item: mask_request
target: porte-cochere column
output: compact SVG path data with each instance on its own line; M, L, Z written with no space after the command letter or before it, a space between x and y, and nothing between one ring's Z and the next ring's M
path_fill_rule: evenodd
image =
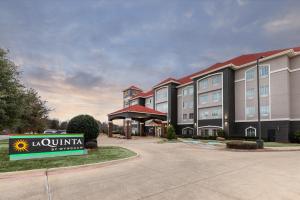
M110 121L108 123L108 136L111 137L113 136L112 131L113 133L113 123L114 122Z
M125 135L126 139L131 139L131 135L132 131L131 122L132 122L131 118L126 118L125 121L126 126L125 129Z

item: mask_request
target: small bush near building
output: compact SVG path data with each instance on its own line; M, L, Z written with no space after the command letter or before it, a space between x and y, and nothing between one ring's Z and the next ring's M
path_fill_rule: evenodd
M90 149L95 149L99 146L97 146L97 142L93 141L89 141L85 143L85 148Z
M218 137L220 137L224 138L225 136L225 131L222 129L218 130L217 133Z
M167 128L167 139L172 140L172 139L176 139L177 137L175 133L175 130L173 126L171 125L170 124Z
M294 132L293 137L294 135L293 142L295 142L300 143L300 131L296 131L298 132Z
M226 143L226 147L232 149L257 149L257 145L256 142L242 141L231 141Z
M85 140L85 144L89 142L90 141L92 141L97 144L97 142L96 138L98 137L99 133L99 126L97 122L92 116L88 115L78 115L70 120L67 127L67 133L83 133L84 135Z

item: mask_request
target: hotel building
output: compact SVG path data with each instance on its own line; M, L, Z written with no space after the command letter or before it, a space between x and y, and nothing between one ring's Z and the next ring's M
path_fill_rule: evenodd
M243 55L241 55L221 63L217 63L205 69L190 75L180 78L168 78L155 85L151 90L145 92L135 86L132 86L123 91L124 97L124 109L130 108L134 109L138 107L140 113L147 113L142 109L149 109L146 111L159 115L164 112L166 116L165 122L174 125L177 135L184 135L215 136L219 130L223 130L227 137L257 137L258 118L257 85L257 69L256 62L259 57L259 68L260 92L259 96L261 104L260 109L262 125L262 138L267 141L289 141L291 132L300 131L300 47L297 47ZM138 126L135 130L139 131Z

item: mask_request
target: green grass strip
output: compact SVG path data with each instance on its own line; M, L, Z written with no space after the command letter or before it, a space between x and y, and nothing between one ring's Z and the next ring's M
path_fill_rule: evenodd
M87 153L87 151L85 150L68 150L70 151L65 151L47 152L36 153L20 154L15 154L9 155L11 161L12 160L18 160L27 159L36 158L53 157L59 156L74 155L82 155Z

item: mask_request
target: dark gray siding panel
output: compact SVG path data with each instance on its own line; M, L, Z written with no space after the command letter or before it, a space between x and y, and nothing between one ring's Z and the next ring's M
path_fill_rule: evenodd
M273 130L275 131L275 135L276 141L284 142L288 142L289 140L290 126L290 122L288 121L269 121L265 122L266 121L262 122L262 138L266 141L268 141L268 131ZM234 134L230 135L233 137L245 137L245 129L251 126L257 129L257 122L238 122L237 124L236 122Z
M176 134L178 135L182 135L182 129L189 127L189 128L193 128L194 132L194 135L196 135L196 130L194 128L193 124L188 124L186 125L177 125Z
M206 120L198 120L198 127L207 126L217 126L222 127L222 119L208 119Z

